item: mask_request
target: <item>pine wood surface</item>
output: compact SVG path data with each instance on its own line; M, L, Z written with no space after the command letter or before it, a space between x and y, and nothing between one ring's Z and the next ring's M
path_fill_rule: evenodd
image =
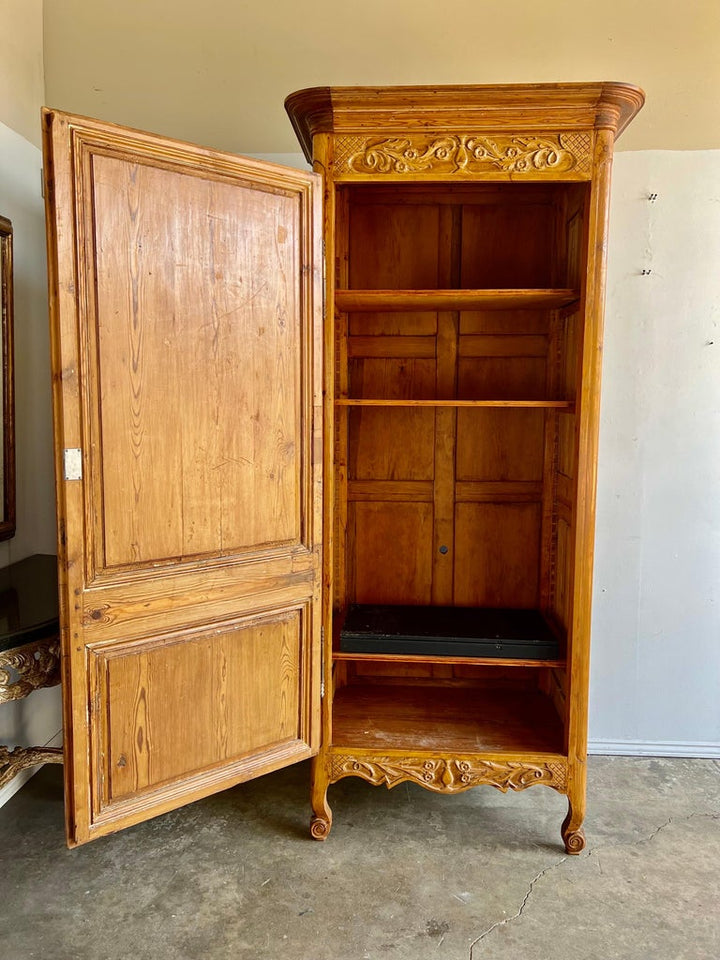
M449 289L427 290L395 289L351 290L337 289L335 296L335 304L338 309L346 312L411 311L458 310L491 310L553 308L564 306L578 299L578 291L570 289Z
M315 87L294 92L286 98L285 106L307 159L313 160L313 137L319 134L366 131L373 133L397 132L417 130L498 130L514 132L528 130L581 130L604 128L618 136L643 104L645 94L637 87L623 82L542 84L367 87Z
M369 663L386 663L395 665L402 663L449 665L447 664L483 665L493 668L501 666L513 668L531 667L536 668L550 668L565 667L567 662L563 659L536 659L515 657L511 658L495 657L490 658L478 656L468 657L457 656L389 654L383 653L358 653L333 650L332 656L334 662L346 661L350 662L365 661Z
M319 178L48 110L44 115L56 438L68 841L74 845L314 753L319 744L322 452ZM70 446L82 450L83 478L64 480L62 450Z
M562 725L551 703L540 693L481 690L431 685L418 686L395 685L390 688L368 682L347 685L336 693L333 714L333 746L345 749L428 751L444 754L456 752L496 755L506 753L562 753Z
M455 603L538 607L563 631L571 631L567 672L560 661L537 673L538 685L527 701L536 710L535 727L548 709L553 732L545 747L571 756L560 777L538 769L522 783L551 781L570 798L562 835L569 853L582 849L587 687L590 606L574 603L579 576L589 588L590 542L575 517L590 513L595 481L577 470L597 426L597 369L589 359L599 341L598 271L604 260L606 221L592 213L607 182L596 183L598 149L604 150L642 104L642 92L626 85L588 84L493 88L342 89L299 91L286 104L308 156L314 150L343 207L333 225L328 291L334 288L336 442L339 455L333 508L337 516L334 548L343 577L334 584L333 603L341 611L348 602ZM330 738L313 768L313 836L325 838L331 823L326 787L339 776L354 775L390 786L404 778L423 782L420 742L436 721L427 722L428 692L416 671L460 670L464 664L346 658L335 651L335 681L325 707ZM356 672L360 669L407 677L407 693L418 707L405 726L392 717L398 686L390 692L379 683L351 723ZM461 750L450 723L431 747L438 759L427 788L454 792L462 779L447 749ZM527 763L537 744L521 723L514 740L495 749L516 748ZM381 717L394 732L380 747L366 731ZM498 672L497 704L511 703ZM479 709L468 702L469 723L481 723ZM462 782L481 782L486 774L477 772ZM398 763L386 764L385 747Z
M326 838L332 821L326 787L344 775L390 785L409 779L448 794L485 782L507 791L542 782L568 795L569 811L561 831L568 853L582 850L599 385L610 166L614 139L642 104L643 92L627 84L591 83L471 87L319 88L290 95L287 107L315 176L50 111L44 117L58 504L68 840L76 844L320 751L312 766L313 837ZM568 647L563 660L538 662L337 655L333 650L334 615L352 602L526 607L539 610ZM83 480L63 480L63 448L82 450Z

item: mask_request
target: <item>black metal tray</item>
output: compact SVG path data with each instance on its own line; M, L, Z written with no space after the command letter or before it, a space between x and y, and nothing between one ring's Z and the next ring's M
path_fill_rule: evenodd
M353 605L349 607L340 634L340 651L351 653L375 653L437 656L486 657L526 659L559 659L559 641L541 614L535 610L427 606Z

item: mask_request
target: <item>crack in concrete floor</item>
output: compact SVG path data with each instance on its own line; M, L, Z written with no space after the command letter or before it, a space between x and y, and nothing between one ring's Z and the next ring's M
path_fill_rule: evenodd
M559 867L570 858L566 855L536 874L530 882L519 908L515 914L496 921L484 930L470 945L469 960L480 960L479 956L475 956L475 948L498 928L505 926L521 918L529 902L537 884L545 877ZM720 820L720 814L695 812L683 817L670 817L656 828L649 834L633 841L616 843L601 844L588 848L581 859L587 860L603 850L634 847L651 841L670 825L703 818L714 820Z
M520 918L524 911L537 883L550 872L554 870L567 860L569 856L564 856L559 860L539 872L531 881L518 910L513 916L504 918L496 921L484 931L470 945L470 955L469 960L475 960L473 955L475 948L497 928L508 924Z

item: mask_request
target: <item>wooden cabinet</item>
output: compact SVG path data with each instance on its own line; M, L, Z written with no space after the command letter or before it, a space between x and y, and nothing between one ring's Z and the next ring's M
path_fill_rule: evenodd
M614 140L642 104L641 91L621 83L491 87L323 88L294 93L285 104L315 175L292 171L48 111L46 136L63 625L69 841L76 844L309 755L313 756L312 835L321 840L331 828L327 786L348 775L389 786L408 780L445 794L487 783L504 791L543 783L568 796L570 810L561 830L568 853L583 849L590 610L604 272L610 170ZM65 470L76 448L81 451L82 476Z

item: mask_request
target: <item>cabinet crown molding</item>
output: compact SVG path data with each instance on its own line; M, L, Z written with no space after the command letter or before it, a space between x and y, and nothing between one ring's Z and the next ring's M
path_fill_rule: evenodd
M285 106L307 160L312 161L312 139L318 133L386 133L417 130L436 131L463 129L503 132L609 129L617 138L644 103L645 96L640 88L631 84L612 82L580 83L366 87L313 87L294 92L285 99Z

